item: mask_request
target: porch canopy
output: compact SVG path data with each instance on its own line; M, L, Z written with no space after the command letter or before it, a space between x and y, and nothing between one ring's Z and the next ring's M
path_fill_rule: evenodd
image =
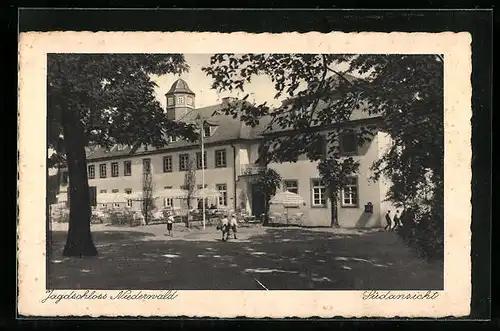
M283 192L281 192L277 194L270 200L270 204L274 204L274 205L278 204L283 205L286 211L286 219L287 225L289 221L288 208L298 207L301 205L305 204L305 202L303 198L299 195L295 193L287 191Z
M280 204L285 206L285 208L288 207L294 207L299 206L305 203L305 200L299 195L295 193L287 191L283 192L281 192L276 194L270 201L271 204Z

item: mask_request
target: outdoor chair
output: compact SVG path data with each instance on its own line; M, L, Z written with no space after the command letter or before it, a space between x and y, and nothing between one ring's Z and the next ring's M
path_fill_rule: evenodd
M303 219L304 213L302 212L297 212L299 213L295 213L293 217L294 220L297 225L302 226L304 224L304 220Z

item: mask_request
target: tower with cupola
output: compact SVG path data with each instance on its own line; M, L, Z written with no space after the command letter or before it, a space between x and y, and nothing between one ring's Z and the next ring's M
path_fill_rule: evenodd
M166 98L166 109L167 117L172 120L181 120L187 113L195 108L195 93L191 90L186 82L180 77L178 80L174 82L169 91L165 94Z

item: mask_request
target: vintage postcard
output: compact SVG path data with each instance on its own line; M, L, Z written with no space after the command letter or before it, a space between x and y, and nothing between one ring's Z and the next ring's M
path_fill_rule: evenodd
M286 317L430 317L467 316L470 312L471 290L471 35L467 33L314 33L257 34L241 33L52 32L19 34L19 198L18 251L18 313L23 316L153 316L281 318Z

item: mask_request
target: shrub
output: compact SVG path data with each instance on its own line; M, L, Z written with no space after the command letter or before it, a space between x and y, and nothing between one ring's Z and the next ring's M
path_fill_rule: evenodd
M113 210L109 212L108 222L112 225L117 226L132 226L135 224L134 217L134 213L131 212L127 210Z
M69 212L68 208L64 205L59 204L55 204L51 206L50 215L51 221L57 223L68 223L69 221Z
M107 223L108 221L109 216L107 212L106 211L96 210L92 210L91 220L91 224L98 224Z
M432 214L425 211L421 212L413 210L407 210L401 215L402 227L398 228L397 232L407 244L423 257L430 259L442 259L444 251L444 219L437 214L432 217Z

